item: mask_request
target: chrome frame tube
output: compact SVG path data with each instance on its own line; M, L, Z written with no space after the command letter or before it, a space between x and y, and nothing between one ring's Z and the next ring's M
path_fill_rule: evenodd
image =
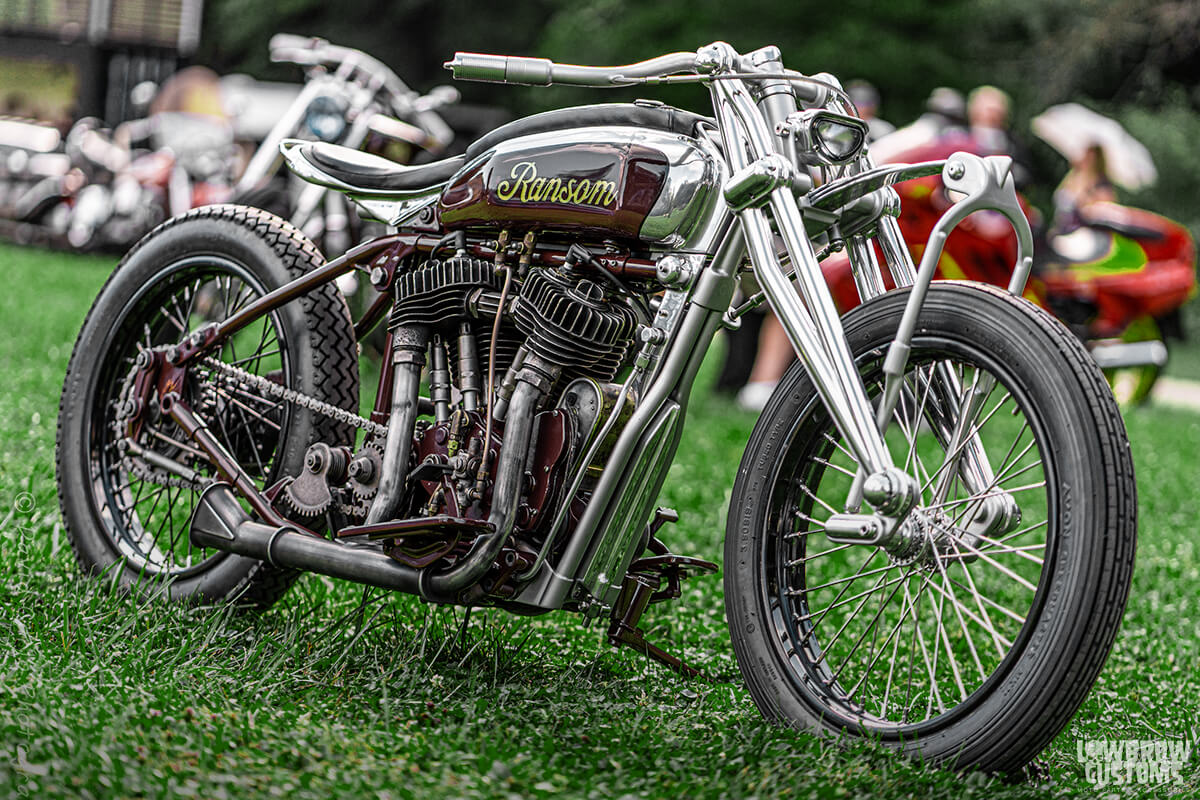
M553 565L547 562L540 573L516 598L517 602L541 608L559 608L567 601L577 578L588 569L585 557L595 551L601 537L628 535L605 524L631 478L627 468L642 444L647 431L669 403L686 406L692 382L728 306L740 264L745 254L744 238L738 228L730 227L716 254L693 286L692 295L725 296L726 302L719 310L691 301L672 333L660 358L660 365L643 396L639 398L634 413L620 433L585 511L561 556ZM637 479L661 481L662 475L642 476Z

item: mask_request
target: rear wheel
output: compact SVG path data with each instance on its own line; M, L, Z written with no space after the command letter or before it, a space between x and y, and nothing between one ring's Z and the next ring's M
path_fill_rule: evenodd
M210 206L169 221L142 240L114 272L93 305L71 356L60 406L57 452L58 499L78 563L89 573L115 569L123 586L166 580L170 597L214 601L233 599L263 607L275 601L292 582L296 574L254 560L190 546L187 527L198 495L215 473L193 442L168 418L155 412L156 398L136 442L125 439L124 408L139 352L176 343L202 325L224 320L256 299L323 263L320 254L295 228L267 213L239 206ZM358 376L352 324L343 297L328 284L249 325L225 344L218 356L225 364L352 412L357 412ZM201 364L190 368L182 396L262 488L299 471L310 443L353 444L353 429ZM161 455L195 472L190 476L168 473L144 454Z
M1033 305L986 287L945 283L932 286L916 331L904 390L886 439L895 464L917 478L922 490L907 550L830 543L823 522L843 505L857 465L801 368L792 368L759 419L734 486L726 542L726 604L735 651L755 702L768 718L822 732L870 737L934 762L999 772L1014 772L1033 759L1065 725L1096 678L1114 639L1130 584L1136 532L1136 498L1130 454L1122 422L1102 376L1075 337ZM852 311L845 319L846 336L872 398L882 391L882 361L903 312L907 291L889 293ZM994 473L987 481L969 481L948 463L946 442L966 392L992 385L973 425ZM982 510L996 504L1020 510L988 520Z

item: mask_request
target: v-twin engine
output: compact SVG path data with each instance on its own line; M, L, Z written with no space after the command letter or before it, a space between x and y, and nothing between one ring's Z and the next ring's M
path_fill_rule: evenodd
M571 500L562 496L575 471L610 383L627 363L638 319L633 296L619 283L582 270L580 263L567 260L557 267L493 263L461 252L445 259L431 258L407 265L395 278L388 353L394 373L387 439L377 457L379 481L361 524L341 529L340 535L382 540L391 557L418 569L440 562L449 569L431 569L421 591L428 596L511 595L516 587L512 577L531 565L555 510ZM419 419L421 377L426 366L434 419Z

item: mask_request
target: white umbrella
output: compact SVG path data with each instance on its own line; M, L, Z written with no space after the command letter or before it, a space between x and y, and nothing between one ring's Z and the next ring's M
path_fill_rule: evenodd
M1102 147L1108 175L1113 182L1132 191L1151 185L1157 180L1157 172L1150 154L1145 147L1116 121L1076 103L1068 103L1050 107L1032 120L1031 126L1035 134L1052 146L1073 163L1079 160L1090 146Z

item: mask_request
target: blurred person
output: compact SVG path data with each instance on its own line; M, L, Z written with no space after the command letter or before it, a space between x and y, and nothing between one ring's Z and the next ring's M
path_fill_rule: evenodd
M971 91L968 97L966 109L969 135L979 155L1007 155L1013 158L1013 178L1018 187L1027 185L1030 174L1025 146L1013 135L1010 124L1012 102L1009 94L994 86L982 85Z
M748 411L762 411L782 376L795 358L794 350L781 324L776 316L769 311L764 314L759 330L757 355L755 355L749 379L736 395L738 405Z
M984 85L973 89L968 96L966 111L970 134L986 154L1000 154L1009 152L1011 139L1008 128L1011 109L1011 100L1008 94L994 86Z
M1091 144L1085 149L1080 157L1075 160L1054 193L1054 218L1053 229L1060 234L1069 233L1084 224L1083 212L1089 204L1100 202L1115 202L1116 198L1114 184L1108 173L1104 151L1100 144Z
M159 113L180 112L210 117L223 121L227 118L223 103L221 85L219 77L213 70L202 66L192 66L175 73L166 80L151 103L149 109L149 117Z
M895 126L878 116L880 97L879 93L875 86L864 80L852 80L847 86L847 91L861 118L868 123L868 141L875 141L896 131Z
M877 163L888 163L901 154L936 141L948 135L963 133L966 128L966 105L962 93L950 87L936 87L925 102L925 111L916 121L874 142L869 150Z

